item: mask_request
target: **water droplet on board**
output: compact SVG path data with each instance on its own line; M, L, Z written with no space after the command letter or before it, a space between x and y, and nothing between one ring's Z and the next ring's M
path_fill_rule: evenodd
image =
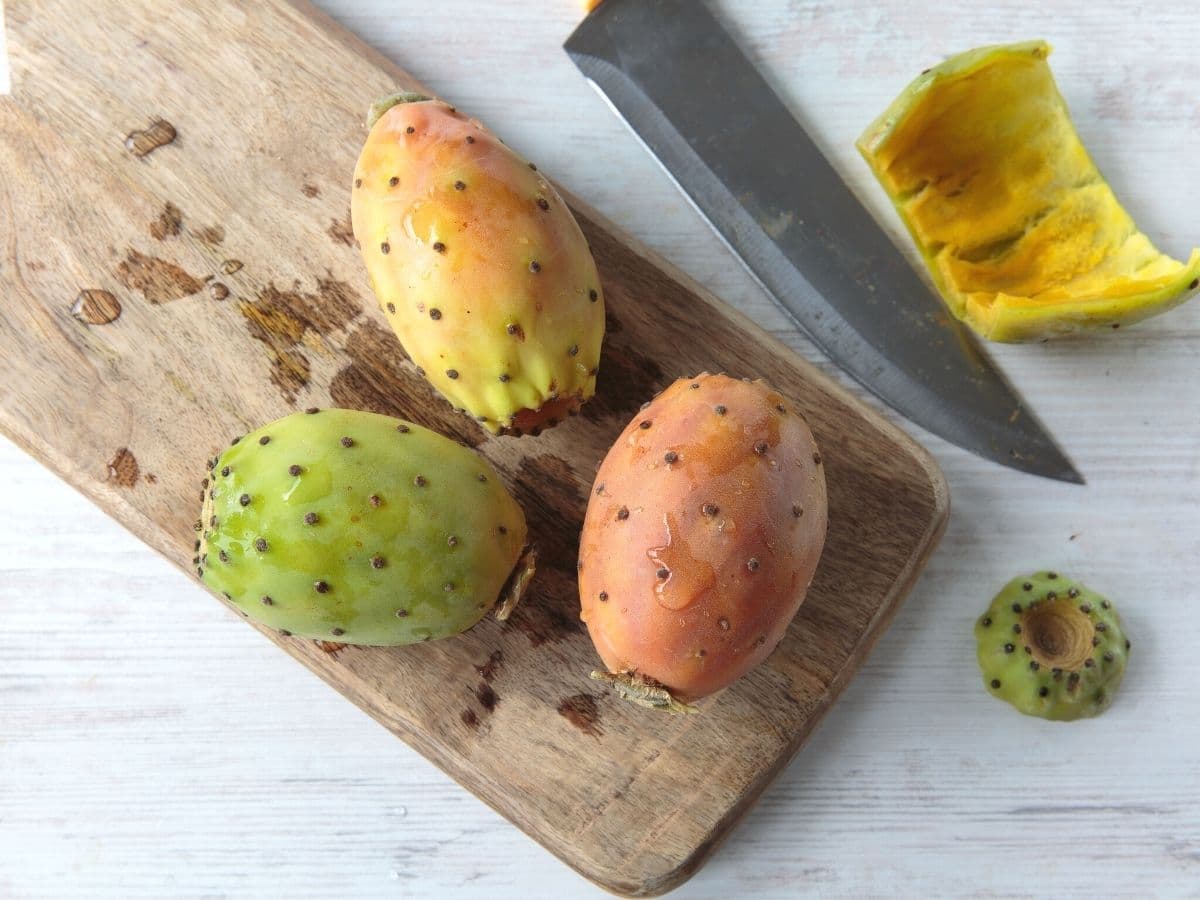
M176 236L181 232L183 219L181 210L172 203L166 202L162 211L157 218L150 224L149 229L151 236L157 240L164 241L170 237Z
M216 245L224 242L226 234L224 226L218 225L211 225L200 228L195 235L202 241L211 245Z
M145 255L129 248L125 259L117 266L116 277L127 289L140 291L150 304L157 305L184 298L200 291L204 285L204 281L191 275L179 266L166 260Z
M213 282L209 287L209 292L212 298L218 301L226 299L229 296L230 292L227 286L219 282Z
M71 313L77 320L90 325L99 325L108 324L116 320L122 312L122 305L111 292L98 289L85 289L78 294L71 308Z
M176 130L172 124L162 119L154 119L148 128L141 130L133 130L125 137L125 146L128 151L138 158L142 158L159 148L174 141L177 136Z
M135 456L127 447L117 449L112 459L107 464L107 480L113 482L122 487L133 487L139 478L140 470Z

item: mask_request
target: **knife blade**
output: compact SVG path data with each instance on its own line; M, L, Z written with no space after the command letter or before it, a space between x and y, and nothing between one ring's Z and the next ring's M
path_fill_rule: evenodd
M1082 485L1083 477L976 340L922 280L703 2L695 0L605 0L570 36L564 46L573 61L758 282L823 352L887 404L928 431L983 457L1025 472Z

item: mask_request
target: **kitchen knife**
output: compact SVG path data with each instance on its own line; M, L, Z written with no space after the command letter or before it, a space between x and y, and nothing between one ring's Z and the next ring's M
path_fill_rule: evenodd
M764 288L819 348L872 392L914 422L969 451L1019 470L1078 484L1085 481L969 331L951 315L905 259L705 5L697 0L605 0L571 35L564 47L575 63Z

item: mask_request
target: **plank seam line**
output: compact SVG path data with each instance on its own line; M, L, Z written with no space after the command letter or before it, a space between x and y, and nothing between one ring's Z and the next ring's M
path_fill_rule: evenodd
M11 93L11 82L10 67L6 44L6 34L4 10L4 0L0 0L0 96L5 96Z

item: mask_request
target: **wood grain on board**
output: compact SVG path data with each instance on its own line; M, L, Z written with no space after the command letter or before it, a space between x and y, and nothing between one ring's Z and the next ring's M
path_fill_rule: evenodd
M256 3L101 2L8 2L14 96L0 100L0 428L174 563L188 565L204 461L234 436L299 407L337 405L400 415L475 446L497 466L525 508L542 566L527 599L505 626L488 619L462 638L397 650L343 647L268 636L584 875L619 893L658 894L689 876L801 745L884 629L939 536L948 511L944 481L922 449L740 316L572 200L601 270L610 316L597 396L579 416L538 438L490 438L431 392L376 311L348 224L348 177L364 134L363 112L375 95L417 82L310 9L275 0ZM765 377L804 410L823 449L831 506L828 546L810 596L776 654L726 693L702 702L703 715L668 719L622 704L585 677L597 660L577 615L574 574L578 532L595 466L638 405L676 377L706 370Z

